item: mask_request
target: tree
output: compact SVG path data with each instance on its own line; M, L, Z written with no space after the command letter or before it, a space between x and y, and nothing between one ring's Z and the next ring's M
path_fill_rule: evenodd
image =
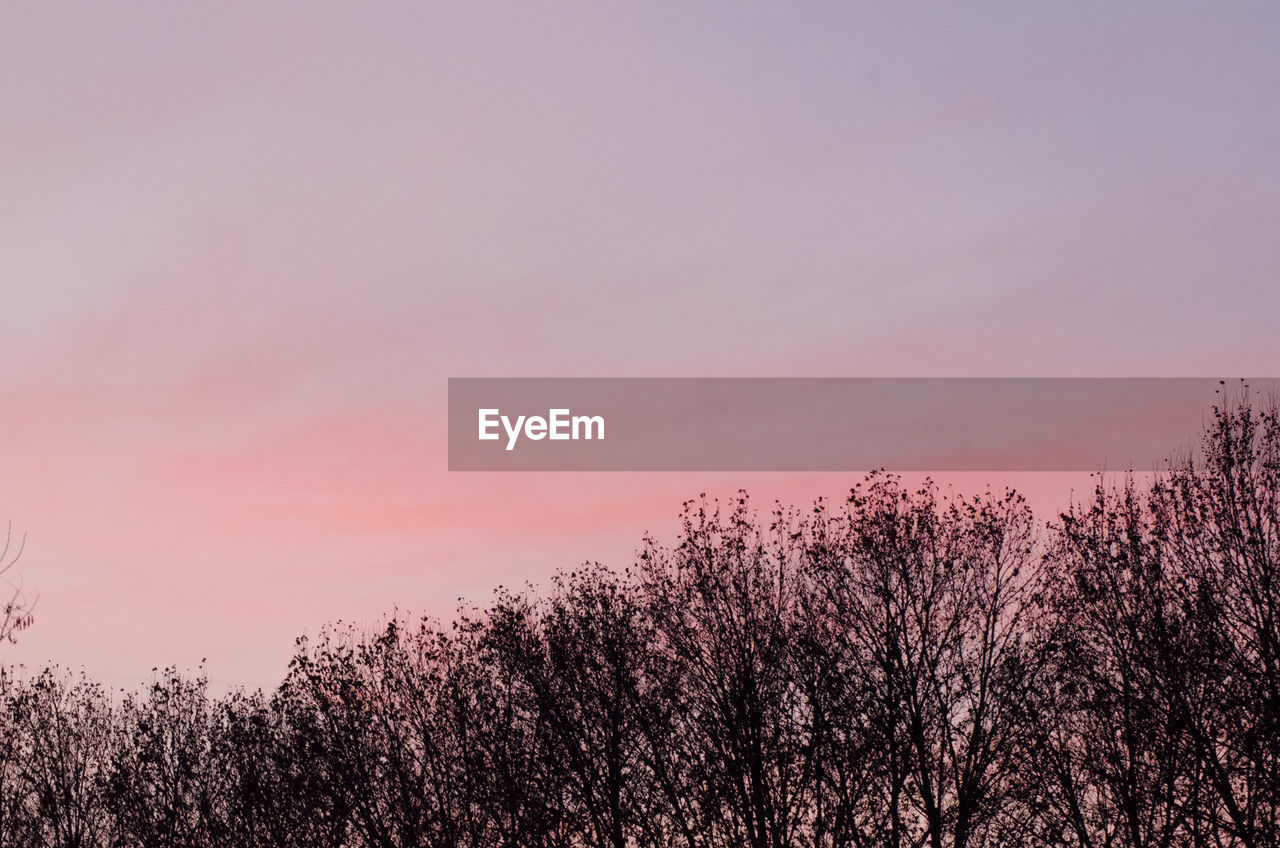
M13 685L8 698L8 728L17 740L14 776L18 791L7 796L18 801L13 829L23 837L14 843L65 848L94 848L111 844L115 820L106 789L112 749L116 742L116 713L103 689L83 675L74 679L57 670L46 670L32 680Z
M872 473L839 508L822 500L805 512L779 506L761 518L743 492L729 503L689 501L674 546L646 538L635 570L619 574L594 564L555 576L548 592L499 590L488 609L465 611L448 629L397 614L373 631L338 624L299 642L288 675L275 692L209 697L205 678L166 670L148 691L117 696L87 680L48 670L32 678L0 677L0 848L232 848L658 848L1004 848L1272 848L1280 839L1280 412L1247 398L1215 408L1199 454L1174 463L1150 484L1103 485L1044 530L1015 492L946 496L931 481L912 491L890 474Z
M19 560L25 548L26 538L25 533L18 543L16 552L10 553L13 544L12 521L7 526L5 543L0 550L0 579L4 584L3 591L7 593L7 598L0 609L0 642L7 640L12 642L18 633L30 626L33 621L33 612L38 598L28 598L24 592L20 582L16 583L8 576Z
M1150 505L1157 541L1171 572L1170 601L1179 610L1180 632L1171 661L1174 668L1168 696L1198 760L1207 790L1205 826L1248 847L1280 844L1280 412L1275 399L1257 406L1246 385L1242 395L1216 406L1202 445L1199 463L1186 459L1152 488Z
M528 689L542 739L539 745L551 773L543 779L562 790L551 800L557 807L555 818L577 834L582 844L594 848L624 848L629 845L667 845L658 797L645 764L642 738L643 678L648 647L652 643L635 590L616 575L596 565L555 576L552 594L543 601L503 592L488 613L484 636L502 675L519 682Z
M215 706L207 696L207 681L203 674L189 679L173 668L165 669L143 696L127 695L117 711L115 743L107 781L108 801L121 835L130 843L161 848L199 848L225 835L227 828L225 804L227 771L215 757Z
M867 756L858 775L867 797L854 803L860 833L848 837L854 844L930 845L936 848L1017 843L1024 840L1012 790L1026 736L1019 704L1036 666L1024 637L1040 615L1041 577L1031 514L1022 498L1011 492L943 501L932 482L911 494L893 477L876 473L851 493L845 515L827 517L813 566L834 626L825 638L838 646L852 687L846 700L854 709L844 731L860 727L864 739L846 735L844 759Z
M817 788L814 736L815 709L800 678L798 657L804 590L799 577L802 534L793 535L784 516L766 527L753 515L744 492L725 510L704 502L686 502L679 546L668 550L649 540L641 555L641 582L654 634L652 675L660 684L654 694L667 703L660 732L649 734L650 764L665 790L675 832L690 845L745 845L754 848L774 848L807 843L813 832L812 816Z
M1052 597L1053 622L1042 638L1049 665L1031 693L1029 714L1037 718L1033 768L1047 778L1039 834L1046 843L1068 838L1080 845L1156 848L1181 844L1198 817L1202 793L1198 765L1185 737L1185 713L1172 701L1184 671L1177 660L1186 619L1171 595L1173 577L1158 545L1146 499L1129 480L1120 490L1109 491L1100 485L1091 504L1071 508L1057 528L1050 558L1054 565Z
M1114 490L1099 484L1092 502L1063 514L1050 555L1055 571L1052 605L1056 622L1043 640L1055 671L1032 690L1040 722L1035 755L1043 773L1054 777L1046 786L1044 820L1082 845L1260 847L1280 840L1280 454L1280 421L1275 402L1259 407L1246 395L1215 408L1199 452L1173 464L1143 491L1130 479Z

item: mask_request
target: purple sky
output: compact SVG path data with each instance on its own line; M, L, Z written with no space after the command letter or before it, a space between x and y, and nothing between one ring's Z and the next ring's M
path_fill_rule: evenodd
M0 24L0 402L0 514L31 537L20 568L27 587L41 595L36 626L0 655L5 662L80 664L114 685L145 681L154 665L208 663L214 683L268 685L281 674L294 637L331 619L370 620L394 606L447 615L461 594L483 603L494 584L535 580L587 558L625 565L645 529L669 535L682 498L748 485L761 501L840 494L848 475L451 475L444 471L447 376L1219 376L1280 374L1280 8L1273 4L985 4L907 9L901 4L641 7L411 4L367 6L133 3L114 7L35 4L7 9ZM1088 479L1001 475L1050 511Z

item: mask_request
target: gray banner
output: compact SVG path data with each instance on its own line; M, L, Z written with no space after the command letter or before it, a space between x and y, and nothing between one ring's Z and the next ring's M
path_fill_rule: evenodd
M891 379L835 378L454 378L449 380L449 468L453 471L866 471L877 468L904 471L1006 470L1010 471L1155 470L1169 457L1193 448L1222 390L1239 393L1240 382L1198 378L895 378ZM1254 391L1275 392L1276 379L1248 380Z

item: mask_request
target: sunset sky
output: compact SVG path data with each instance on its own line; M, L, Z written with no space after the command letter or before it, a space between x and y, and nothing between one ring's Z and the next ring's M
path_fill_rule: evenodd
M1280 5L1258 4L896 4L554 4L25 4L0 12L0 516L29 537L17 572L38 603L36 625L0 652L0 662L81 666L114 687L148 681L153 666L207 664L214 685L270 686L282 674L295 637L335 620L373 621L396 607L448 617L460 596L483 604L494 585L536 581L585 559L625 566L646 530L669 539L683 498L747 487L761 504L840 494L852 475L447 473L445 384L449 376L1280 376ZM958 488L1015 484L1049 515L1088 475L954 475Z

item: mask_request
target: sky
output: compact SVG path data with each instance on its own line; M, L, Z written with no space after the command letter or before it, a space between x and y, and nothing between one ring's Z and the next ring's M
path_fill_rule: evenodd
M448 376L1280 376L1280 51L1280 7L1270 3L694 4L138 4L10 4L0 15L0 511L28 541L16 573L38 601L36 622L0 662L81 667L113 687L145 683L154 667L205 665L214 686L271 686L282 675L296 637L334 621L372 622L396 609L449 617L460 597L482 604L496 584L520 585L589 559L625 567L646 531L671 539L682 499L748 488L761 506L838 495L857 480L850 474L451 474L445 469ZM1048 517L1089 475L973 475L951 480L960 489L1015 485Z

